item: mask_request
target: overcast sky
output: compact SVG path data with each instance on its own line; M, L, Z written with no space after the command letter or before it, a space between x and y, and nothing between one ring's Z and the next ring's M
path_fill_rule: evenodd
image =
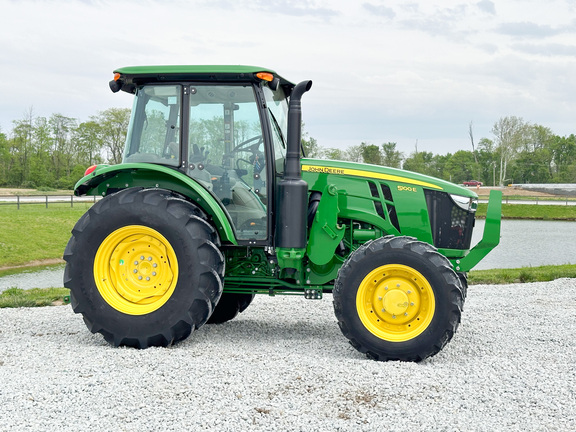
M406 155L415 150L444 154L462 149L471 150L467 126L473 121L475 139L491 137L490 128L502 116L514 115L551 128L558 135L576 134L576 0L471 0L413 1L391 0L75 0L50 1L0 0L0 129L7 134L12 129L12 120L23 118L31 106L36 117L59 113L83 121L109 107L131 107L131 96L124 93L112 94L107 86L115 67L152 64L243 64L269 67L293 82L312 78L314 88L303 97L303 114L307 132L324 147L344 148L364 142L379 144L393 140Z

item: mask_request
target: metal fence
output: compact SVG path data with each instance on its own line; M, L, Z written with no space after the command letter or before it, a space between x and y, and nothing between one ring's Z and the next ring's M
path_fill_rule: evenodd
M15 205L19 210L21 205L32 204L44 204L47 209L50 204L69 204L71 208L77 203L94 203L103 197L97 196L88 196L60 195L0 195L0 206L5 205ZM518 198L510 199L507 197L503 197L502 204L516 204L553 205L572 206L576 205L576 200L572 197L558 197L553 200L536 197L527 197L524 199ZM488 199L480 196L479 203L487 203Z
M19 210L21 205L32 204L44 204L47 209L50 204L70 204L70 207L74 207L74 204L81 203L94 203L102 197L94 196L80 196L80 197L72 195L30 195L0 195L0 205L15 205Z
M502 199L502 204L517 204L540 205L569 206L576 206L576 200L572 197L568 197L560 196L553 199L538 197L511 198L504 196ZM488 199L483 197L479 198L479 203L488 203Z

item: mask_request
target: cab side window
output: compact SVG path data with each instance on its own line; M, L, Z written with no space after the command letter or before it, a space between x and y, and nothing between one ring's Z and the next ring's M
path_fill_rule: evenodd
M253 88L249 86L219 86L199 85L190 87L190 113L187 173L205 187L213 192L226 208L235 226L238 239L267 239L267 211L268 201L266 183L266 162L264 144L259 114Z
M147 162L175 166L179 166L180 160L180 141L181 85L150 85L138 90L132 113L130 134L127 138L127 144L124 155L123 162Z

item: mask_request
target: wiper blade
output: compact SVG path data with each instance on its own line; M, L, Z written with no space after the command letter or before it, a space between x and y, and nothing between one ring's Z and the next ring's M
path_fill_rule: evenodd
M277 133L277 134L281 139L284 148L286 148L286 140L283 134L278 122L271 109L267 108L269 114L272 120L272 122Z

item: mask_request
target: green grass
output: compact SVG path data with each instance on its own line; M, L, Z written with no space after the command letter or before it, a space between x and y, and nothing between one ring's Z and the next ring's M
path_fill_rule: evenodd
M470 285L477 284L501 284L551 281L560 278L576 278L576 265L548 265L550 266L528 267L513 269L472 270L468 276L468 281Z
M38 288L27 290L16 288L10 288L0 294L0 308L36 307L47 306L51 305L55 302L64 302L65 298L69 295L69 290L65 288L50 288L42 289Z
M504 219L521 219L544 220L555 220L576 221L576 206L537 205L523 204L502 204L502 214ZM477 217L485 217L486 215L487 204L483 203L478 204Z
M78 219L82 216L91 205L90 203L79 203L73 209L69 206L54 204L47 208L43 205L30 205L22 206L19 210L14 206L0 206L0 267L21 265L37 260L61 258L73 227Z

